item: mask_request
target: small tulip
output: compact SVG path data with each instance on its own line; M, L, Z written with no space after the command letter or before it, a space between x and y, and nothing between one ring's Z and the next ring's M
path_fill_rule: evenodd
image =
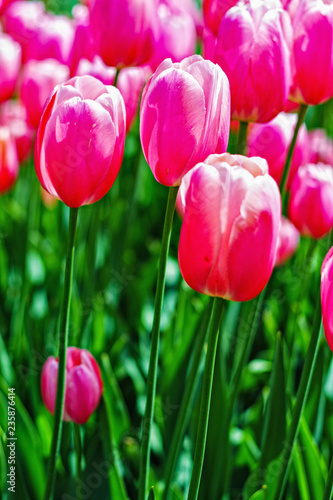
M331 350L333 351L333 246L327 254L323 262L321 270L321 302L323 322L323 326L326 339Z
M284 264L295 253L300 241L300 236L299 232L291 222L286 218L282 216L280 226L276 258L275 265L280 266Z
M333 143L332 139L328 137L323 129L315 129L310 131L309 130L307 145L308 163L315 163L313 164L322 163L327 164L333 166Z
M0 103L12 97L14 93L21 65L21 49L19 44L10 36L0 32Z
M45 102L55 86L60 83L66 81L70 76L68 67L60 63L54 59L46 59L42 61L32 60L25 64L23 70L21 87L20 92L20 98L26 109L28 122L32 126L37 129L41 118Z
M85 59L92 61L95 55L91 33L89 11L87 7L82 5L75 5L72 12L74 19L74 37L70 60L71 75L78 75L77 70L80 60Z
M96 0L92 2L90 14L92 35L94 42L96 51L102 58L107 65L117 67L137 65L147 62L151 57L153 52L155 35L154 32L157 22L157 0Z
M268 166L266 160L259 158L248 158L237 155L210 155L204 163L200 163L185 176L184 182L189 175L188 187L184 201L184 215L179 244L179 263L181 272L188 285L198 292L237 301L251 300L261 292L269 280L275 261L281 213L281 200L277 184L268 173Z
M206 158L210 154L224 152L227 147L230 123L230 93L228 80L220 67L197 55L185 59L180 63L172 63L170 59L165 60L153 75L145 87L142 98L140 114L140 132L142 148L146 159L157 181L167 186L174 186L179 185L183 176L195 165Z
M293 84L291 90L291 96L292 100L309 105L316 105L327 100L333 96L333 6L325 3L321 0L303 0L299 5L293 19L294 37L293 51L295 66L295 72ZM318 57L318 47L320 47L320 54Z
M246 3L241 2L227 11L220 24L214 61L220 65L229 79L231 92L231 115L234 120L250 122L265 122L269 121L282 111L289 94L292 76L291 71L291 53L292 33L291 22L288 13L281 8L281 4L277 1L250 0Z
M0 126L0 192L1 194L5 193L12 188L17 179L19 171L19 166L16 149L14 138L12 136L9 128L4 126Z
M302 235L320 238L329 232L333 226L333 169L331 165L317 164L309 164L299 168L295 176L290 189L289 214L290 219Z
M76 70L76 76L80 76L89 75L94 77L98 79L105 85L113 85L115 78L116 72L116 68L105 65L103 61L100 56L96 55L92 61L84 58L80 60Z
M85 424L97 407L103 390L103 384L100 369L96 361L90 352L84 349L74 347L67 348L66 374L65 397L63 420L68 421L72 421L78 424ZM58 358L49 357L43 366L41 378L41 390L43 402L49 411L54 415L57 385L58 369Z
M61 199L64 203L73 208L96 202L108 192L115 180L120 168L124 149L125 131L125 107L120 92L116 88L104 85L95 78L88 76L74 77L66 83L56 87L46 103L37 134L35 149L35 166L37 175L43 187L51 194Z
M8 126L15 140L18 158L19 162L25 162L32 152L35 130L27 122L27 115L25 107L18 101L8 100L0 106L0 125Z
M270 175L275 179L279 185L281 178L287 154L293 135L297 120L297 116L291 114L281 113L269 122L265 124L253 124L249 132L247 142L247 154L250 156L259 156L264 158L268 161ZM288 182L289 186L299 166L307 161L307 143L308 135L304 124L299 132L293 157Z

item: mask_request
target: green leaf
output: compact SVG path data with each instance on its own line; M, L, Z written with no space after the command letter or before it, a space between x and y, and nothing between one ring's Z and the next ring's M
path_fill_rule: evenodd
M268 487L264 486L260 490L254 493L249 499L250 500L266 500L267 496L267 488Z
M154 487L151 487L148 497L148 500L155 500Z
M299 490L299 497L303 500L311 500L310 494L308 486L306 471L302 454L300 453L299 446L295 446L293 457L293 463L295 471L298 486Z

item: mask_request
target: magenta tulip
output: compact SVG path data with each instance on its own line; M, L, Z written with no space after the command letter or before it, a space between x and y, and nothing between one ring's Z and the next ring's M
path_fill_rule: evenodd
M323 129L315 129L308 132L307 148L308 162L316 164L317 163L323 163L328 164L333 166L333 143L332 139L328 137Z
M25 107L18 101L9 100L2 104L0 108L0 125L8 126L14 139L15 139L17 154L19 162L24 162L31 155L34 140L35 130L27 122L27 116Z
M231 111L232 119L249 122L268 122L283 110L284 104L287 99L292 79L291 64L291 53L292 31L290 18L287 12L275 6L282 5L277 1L250 0L246 4L241 2L227 11L220 24L214 61L220 65L229 79L231 91Z
M115 78L116 72L116 68L105 65L103 61L100 56L96 55L92 61L85 59L81 59L77 67L76 72L76 76L90 75L98 79L105 85L113 85Z
M217 36L222 18L229 9L237 4L239 0L203 0L203 11L205 24L208 29L216 36Z
M280 183L281 178L287 154L293 135L297 120L297 116L291 114L282 113L266 124L253 124L249 132L247 142L247 154L250 156L259 156L264 158L268 161L270 175L275 179L277 183ZM299 166L307 162L308 157L307 152L307 143L308 135L304 124L299 132L293 157L288 182L289 186Z
M66 373L65 400L64 407L63 420L72 421L78 424L85 424L97 407L103 390L103 383L99 366L90 352L84 349L73 347L67 348ZM49 357L44 364L41 377L41 390L43 402L48 410L53 414L55 407L58 371L58 358Z
M96 51L102 58L107 65L117 67L137 65L147 62L150 58L153 52L155 35L154 31L157 25L157 0L93 0L91 8L91 29Z
M291 92L291 98L297 102L312 105L316 105L327 100L333 96L333 5L329 5L320 0L303 0L300 4L294 16L293 22L294 32L294 46L293 50L295 63L295 74ZM320 53L318 56L318 47L320 47Z
M289 214L290 219L302 235L310 236L314 238L320 238L329 232L333 226L333 169L331 165L317 164L309 164L299 168L290 189Z
M0 126L0 192L1 194L5 193L12 188L16 181L18 176L19 170L19 166L16 149L14 138L12 136L9 128L4 126Z
M179 262L182 275L189 286L202 293L238 301L250 300L261 292L269 280L275 261L281 213L281 200L277 184L268 173L268 166L266 160L259 158L247 158L242 156L225 154L209 156L204 163L200 163L186 175L190 177L185 198L185 206L179 246Z
M230 93L228 80L220 67L197 55L186 59L179 63L172 63L170 59L165 60L150 79L143 92L140 115L140 132L142 148L147 161L157 181L167 186L174 186L179 185L183 176L195 165L206 158L209 154L225 152L228 142L230 122Z
M299 232L293 224L286 218L282 216L279 232L277 251L275 265L280 266L284 264L289 258L293 256L296 251L299 244L300 238Z
M35 166L37 175L43 187L51 194L57 197L69 206L75 208L82 205L94 203L100 199L108 192L115 180L119 171L123 155L125 135L125 106L119 90L111 86L105 86L98 80L90 76L74 77L68 82L56 87L46 103L37 134L35 149Z
M15 91L17 80L21 65L21 50L20 46L13 38L6 34L0 32L0 103L12 97Z
M91 33L89 11L87 7L82 5L75 5L72 12L74 19L74 37L70 60L71 75L76 75L78 66L81 60L84 59L92 61L95 55Z
M333 352L333 246L327 254L323 262L321 272L321 301L323 324L324 331L329 347Z
M55 86L60 83L66 81L70 76L68 67L53 59L48 59L41 61L32 60L25 64L23 70L21 87L20 92L20 98L26 109L28 122L30 124L37 129L41 118L45 102Z

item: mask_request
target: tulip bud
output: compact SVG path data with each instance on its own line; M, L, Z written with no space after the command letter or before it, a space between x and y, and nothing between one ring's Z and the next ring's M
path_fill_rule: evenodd
M179 262L181 273L189 286L202 293L238 301L250 300L261 292L269 280L275 261L281 213L281 199L277 184L268 173L268 166L266 160L259 158L248 158L237 155L210 155L204 163L200 163L187 174L190 178L185 198L184 215L179 244Z
M286 218L282 217L279 231L277 251L275 265L280 266L284 264L295 252L299 244L300 236L299 232L291 222Z
M65 396L63 420L68 421L72 421L78 424L84 424L95 410L97 408L103 389L103 384L99 367L96 361L90 352L84 349L74 347L67 348L66 373ZM58 358L49 357L43 366L41 378L41 390L43 402L48 410L53 414L55 409L58 371Z
M290 189L289 214L290 219L302 235L320 238L329 232L333 226L333 169L331 165L317 164L309 164L299 168Z
M232 119L249 122L266 122L272 119L283 110L284 104L288 97L291 83L291 54L292 32L290 17L278 1L249 0L246 4L241 2L227 11L220 24L214 61L220 65L229 79L231 91L231 111Z
M142 98L140 116L140 132L142 148L146 159L157 181L167 186L174 186L179 185L183 176L197 163L204 160L210 153L221 153L226 150L229 136L230 118L230 93L228 80L220 67L197 55L185 59L180 63L172 63L170 59L165 60L153 75L145 87Z
M7 34L0 33L0 103L12 97L16 88L16 84L21 65L21 49L19 44Z
M8 191L14 184L18 176L19 166L16 149L14 138L12 136L8 127L2 126L0 128L0 193L2 194Z
M315 129L308 132L308 140L306 146L308 158L306 162L315 164L320 163L328 164L333 166L333 143L332 139L328 137L323 129Z
M95 78L88 76L74 77L66 83L56 87L46 103L37 134L35 149L35 166L37 175L43 187L51 194L61 199L64 203L73 208L96 202L108 192L115 180L119 171L123 155L125 135L125 107L120 92L116 88L104 85Z
M326 339L331 350L333 351L333 246L327 254L323 262L321 270L321 302L323 322L323 326Z
M30 155L32 150L35 132L33 128L27 123L27 115L25 107L18 101L9 100L2 104L0 108L0 125L8 126L15 140L18 158L19 162L24 162Z

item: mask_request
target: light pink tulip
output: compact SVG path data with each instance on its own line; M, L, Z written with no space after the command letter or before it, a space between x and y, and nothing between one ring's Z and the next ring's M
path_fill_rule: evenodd
M70 76L68 67L53 59L48 59L41 61L32 60L25 64L22 76L22 82L20 92L20 98L26 109L28 122L32 126L37 129L43 111L44 105L48 97L56 85L67 80Z
M215 55L215 60L225 72L230 82L231 94L231 119L250 122L265 122L269 121L282 111L288 96L292 79L291 66L291 53L292 31L290 18L287 12L282 9L278 1L249 0L246 4L240 3L228 10L220 24Z
M203 0L203 9L204 21L207 28L216 36L217 36L222 18L229 9L237 4L239 0Z
M97 407L103 390L103 384L100 369L95 359L89 351L70 346L67 350L66 373L65 398L63 420L68 421L72 421L78 424L85 424ZM49 357L44 364L41 377L41 390L43 401L47 409L53 414L55 409L55 405L58 373L58 358Z
M179 246L179 261L181 272L186 282L195 290L202 293L238 301L250 300L261 292L269 280L275 261L281 213L281 199L277 185L268 172L268 164L264 159L225 154L209 156L204 163L200 163L187 174L190 178L185 198L185 208Z
M270 175L275 179L277 183L280 183L281 177L287 154L293 135L297 120L297 116L291 114L281 113L271 121L266 124L253 124L249 132L247 142L247 154L250 156L259 156L264 158L268 161ZM307 162L308 157L307 152L307 143L308 135L304 124L299 132L293 157L288 182L289 187L299 166Z
M17 80L21 65L21 49L19 44L10 36L0 32L0 103L12 97L15 91Z
M185 58L194 54L196 49L196 28L192 17L188 13L173 9L165 3L160 3L158 10L159 29L157 31L153 55L149 62L150 65L154 71L164 59L171 58L173 62L178 62Z
M19 171L19 166L15 144L14 138L12 136L9 128L4 126L0 126L0 192L1 194L5 193L12 188L17 179Z
M0 125L8 126L15 140L18 158L19 162L24 162L31 155L35 132L33 128L27 122L27 116L25 107L18 101L9 100L2 104L0 108Z
M80 5L75 5L72 12L74 19L74 29L75 33L71 52L70 63L71 75L77 74L77 70L80 60L84 59L89 61L93 60L95 53L93 46L93 42L91 34L89 10L86 6Z
M329 165L319 164L309 164L299 168L290 189L289 214L290 219L302 235L310 236L314 238L320 238L329 232L333 226L333 167Z
M101 57L96 55L91 62L87 59L81 59L76 70L76 76L90 75L100 80L103 84L108 85L113 85L116 73L116 68L105 65Z
M203 18L202 14L197 5L196 0L158 0L161 2L169 6L173 10L182 12L190 15L195 23L198 38L201 38L204 27Z
M137 65L147 62L151 57L153 52L155 35L154 31L157 25L157 0L94 0L91 7L91 29L96 51L102 58L107 65L117 67Z
M179 63L172 64L170 59L165 60L150 79L143 92L140 115L140 132L142 148L146 159L157 181L167 186L174 186L179 185L183 176L197 163L204 160L209 154L225 152L228 142L230 122L230 93L228 80L220 67L209 61L203 60L201 56L196 55L186 59Z
M310 131L309 130L307 144L308 162L316 164L317 163L323 163L328 164L333 166L333 143L332 139L328 137L323 129L315 129Z
M329 99L333 96L333 5L327 5L321 0L302 0L293 18L294 36L294 46L293 50L295 63L295 74L293 84L291 90L291 98L297 102L313 105L316 105Z
M289 258L293 256L296 251L299 244L300 238L299 232L293 224L286 218L282 216L280 226L276 258L275 265L280 266L284 264Z
M333 246L327 254L323 262L321 272L321 302L323 323L324 333L330 349L333 351Z
M75 207L96 202L108 192L115 180L119 171L123 155L125 135L125 106L119 90L111 86L106 86L96 79L89 76L83 76L74 78L67 82L56 87L46 103L37 134L35 149L35 166L37 175L43 187L51 194L57 197L70 207Z

